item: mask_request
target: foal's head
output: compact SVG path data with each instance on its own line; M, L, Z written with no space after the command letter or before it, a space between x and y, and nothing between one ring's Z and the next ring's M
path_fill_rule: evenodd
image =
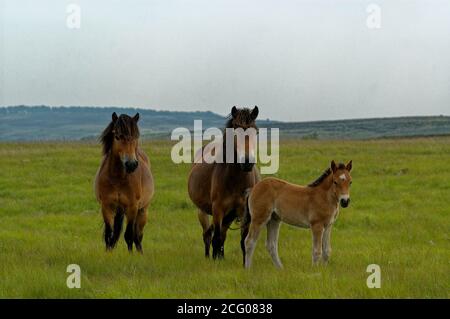
M345 208L349 205L350 201L350 188L352 181L352 177L350 176L350 172L352 168L352 161L349 161L346 165L341 163L337 165L333 160L331 163L331 168L333 184L332 186L334 190L335 194L339 201L341 206Z
M107 154L111 152L118 155L127 173L133 173L138 166L138 162L136 154L136 150L138 145L139 131L137 124L139 117L139 112L133 117L123 114L119 116L114 112L112 115L112 121L104 131L100 137L100 139L103 144L103 153Z
M256 160L255 150L256 146L256 139L257 127L255 122L259 112L257 105L253 109L245 108L238 109L233 105L230 116L226 124L226 128L231 128L235 130L234 141L234 147L235 157L240 166L243 171L248 172L252 171L254 165Z

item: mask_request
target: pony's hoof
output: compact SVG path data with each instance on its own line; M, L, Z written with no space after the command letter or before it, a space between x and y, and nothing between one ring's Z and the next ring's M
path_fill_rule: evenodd
M213 259L216 260L220 260L224 259L224 255L220 254L216 254L215 256L213 253Z

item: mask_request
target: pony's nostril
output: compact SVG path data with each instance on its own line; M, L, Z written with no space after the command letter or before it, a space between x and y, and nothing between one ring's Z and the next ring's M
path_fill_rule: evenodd
M128 161L126 162L125 163L125 168L128 173L129 171L129 173L134 171L138 166L138 161Z
M255 163L250 163L246 162L246 163L241 164L241 169L246 172L248 172L252 171L254 164Z
M246 156L244 160L243 161L244 164L249 165L254 164L255 162L255 160L253 156Z
M341 199L340 202L341 206L345 208L346 207L349 205L350 201L349 197L348 199Z

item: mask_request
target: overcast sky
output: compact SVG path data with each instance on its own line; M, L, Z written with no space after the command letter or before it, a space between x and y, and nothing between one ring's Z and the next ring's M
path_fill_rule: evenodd
M450 115L450 0L327 1L197 0L193 1L147 0L114 1L110 0L0 0L0 105L42 105L126 106L170 110L211 110L225 116L233 105L259 106L261 118L299 121L411 115ZM79 4L81 11L81 29L69 29L66 24L67 17L66 8L69 3ZM381 10L381 29L372 29L367 26L367 5L376 3Z

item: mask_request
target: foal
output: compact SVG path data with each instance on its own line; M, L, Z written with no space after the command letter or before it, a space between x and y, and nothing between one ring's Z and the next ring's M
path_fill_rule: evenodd
M313 247L312 259L314 264L318 263L321 258L327 262L331 252L330 240L331 228L339 213L339 204L344 208L348 206L350 201L349 191L352 180L350 173L352 166L352 160L347 165L337 164L332 160L331 165L317 180L306 187L297 185L275 178L267 178L258 183L251 191L248 197L248 212L252 218L248 235L245 240L245 267L250 268L252 261L252 257L258 236L263 226L267 226L267 236L266 247L274 263L279 268L283 267L278 255L278 235L281 221L294 226L312 229Z

